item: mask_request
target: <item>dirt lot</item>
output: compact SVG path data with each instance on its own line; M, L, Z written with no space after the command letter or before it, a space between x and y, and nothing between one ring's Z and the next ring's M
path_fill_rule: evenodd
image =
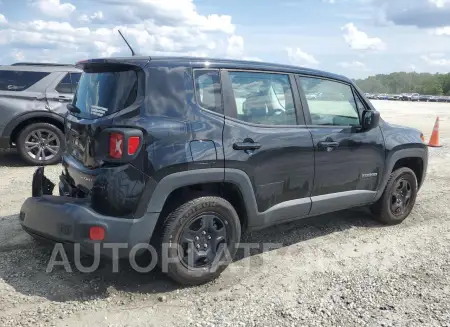
M428 140L437 114L441 119L440 131L443 148L430 148L430 160L427 178L412 214L403 224L393 227L381 227L363 210L351 210L285 225L245 236L245 241L283 243L283 248L237 260L216 282L199 287L181 289L159 273L140 274L131 270L129 264L123 262L119 273L112 273L109 262L104 262L101 269L91 274L82 274L73 267L73 273L67 273L60 268L50 273L45 272L52 248L36 244L20 228L16 218L21 205L30 192L30 180L34 167L24 167L15 153L0 153L0 326L247 326L450 326L450 183L450 104L373 101L385 119L394 123L407 125L421 129ZM57 180L60 168L56 166L46 169L53 180Z

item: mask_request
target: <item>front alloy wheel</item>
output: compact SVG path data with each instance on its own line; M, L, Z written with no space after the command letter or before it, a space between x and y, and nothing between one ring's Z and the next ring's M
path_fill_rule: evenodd
M407 179L401 178L396 183L393 191L391 197L391 203L390 207L392 214L396 216L400 216L404 214L407 209L411 199L412 191L411 185Z
M392 172L382 195L378 201L371 206L371 209L373 213L379 221L385 224L390 225L398 224L408 217L414 206L418 190L418 185L416 175L410 168L402 167Z

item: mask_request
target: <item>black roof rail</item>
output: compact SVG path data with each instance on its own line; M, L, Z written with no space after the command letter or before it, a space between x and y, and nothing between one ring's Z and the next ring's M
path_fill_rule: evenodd
M47 66L62 67L74 67L74 65L72 64L68 64L50 63L41 63L23 62L16 62L18 63L14 63L10 66L44 66L49 67Z

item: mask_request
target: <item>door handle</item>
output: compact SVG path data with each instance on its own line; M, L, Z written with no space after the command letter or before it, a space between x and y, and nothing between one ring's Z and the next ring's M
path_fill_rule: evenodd
M334 142L320 141L322 142L318 142L318 147L327 148L335 148L339 146L339 142Z
M249 142L237 142L233 144L233 149L236 150L255 150L261 148L261 146L259 143Z
M63 96L59 96L54 99L57 100L61 102L65 101L69 101L70 99L69 97Z

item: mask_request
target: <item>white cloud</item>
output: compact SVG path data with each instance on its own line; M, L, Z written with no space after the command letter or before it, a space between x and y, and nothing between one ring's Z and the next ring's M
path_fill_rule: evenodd
M338 63L338 65L344 68L356 70L365 70L363 71L369 70L367 66L363 63L359 61L353 61L349 62L342 62Z
M436 28L433 32L433 34L440 36L450 36L450 26L444 26L446 27Z
M294 49L292 48L286 48L287 54L289 60L293 65L302 66L314 66L319 64L319 62L314 56L303 51L299 48Z
M235 30L235 25L231 23L232 17L228 15L220 15L216 14L204 15L199 14L193 0L133 0L129 1L117 0L98 0L116 7L115 15L119 23L140 23L149 19L159 26L183 26L195 28L202 32L210 32L219 31L228 34L234 34Z
M76 7L70 3L63 3L59 0L38 0L33 3L33 5L39 8L41 12L48 16L58 18L66 18L70 16L76 9Z
M439 8L443 8L448 5L450 4L450 0L428 0L428 2L434 5Z
M437 56L432 54L430 55L423 55L422 54L421 59L425 61L428 65L433 66L450 67L450 59L442 58L443 57L439 55Z
M236 28L230 16L216 15L202 15L197 12L192 0L174 0L175 4L160 0L129 0L132 5L124 6L122 0L116 5L110 5L116 0L97 0L105 2L102 7L102 11L94 11L90 14L78 17L77 25L72 25L73 20L67 19L63 21L38 19L30 21L8 22L4 16L4 27L0 29L0 45L19 49L28 58L44 61L66 61L73 62L91 57L97 57L121 55L130 55L129 50L117 32L120 29L136 51L143 55L190 55L204 57L223 57L243 59L247 57L245 50L243 37L235 33ZM110 16L129 9L135 14L139 14L145 18L136 23L118 24L114 26L111 22ZM11 61L16 60L12 54L7 55ZM59 7L68 4L58 2ZM93 25L88 23L94 21L99 24ZM109 17L106 21L104 13ZM38 3L43 4L45 0ZM2 20L0 15L0 25Z
M89 16L85 14L81 15L78 19L79 22L84 23L89 23L95 21L100 21L104 20L104 16L102 11L98 11L93 14Z
M361 31L352 23L349 23L342 27L345 32L344 39L351 48L355 50L384 50L386 47L385 43L379 38L375 37L369 37L365 32Z
M102 57L110 57L115 54L120 52L121 48L120 47L112 46L106 42L96 41L94 41L94 44L97 49L100 53L98 54Z
M0 25L6 25L8 24L8 20L6 18L3 14L0 14Z
M373 5L372 10L381 18L379 23L406 26L415 26L421 28L433 28L448 25L450 14L450 0L362 0Z

